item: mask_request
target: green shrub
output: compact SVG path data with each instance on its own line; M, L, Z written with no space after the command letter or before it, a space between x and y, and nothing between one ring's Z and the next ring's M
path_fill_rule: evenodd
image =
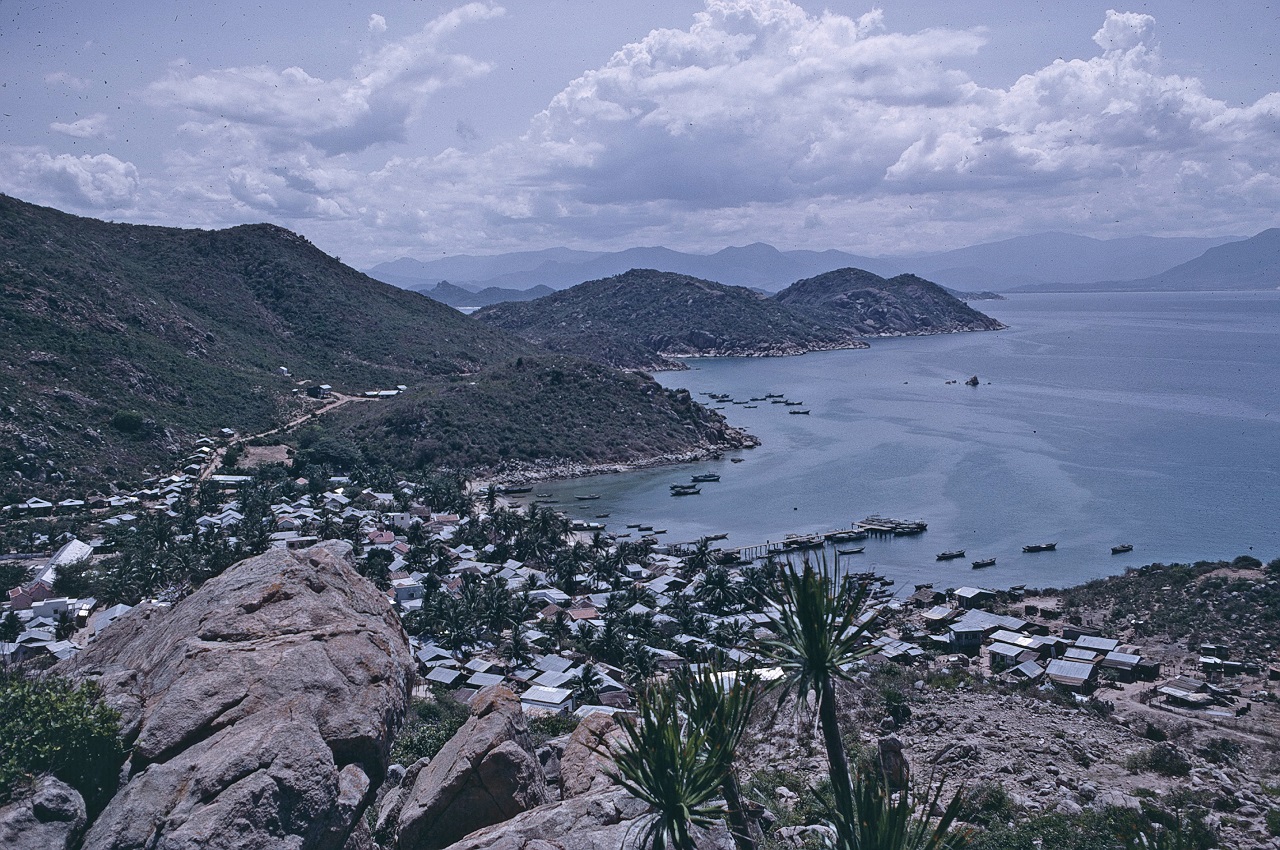
M0 804L16 797L38 776L50 774L79 790L91 812L97 811L115 791L119 766L123 761L124 753L119 738L118 713L101 702L99 689L91 683L78 685L64 678L48 675L33 679L10 673L0 673Z
M540 747L549 740L571 733L575 730L578 724L578 718L571 714L561 713L534 716L528 723L534 749Z
M986 827L1011 821L1018 814L1018 810L1007 792L999 783L981 782L964 791L960 819L967 822Z
M1273 836L1280 836L1280 809L1270 809L1266 812L1265 821L1269 834Z
M143 429L145 420L142 414L135 410L118 410L112 417L110 423L113 428L125 434L139 434Z
M463 725L469 716L468 708L443 692L436 692L431 700L414 700L406 723L394 741L392 752L393 762L408 766L422 758L433 758Z
M1213 737L1206 741L1203 747L1198 749L1198 753L1207 760L1216 765L1236 763L1245 750L1242 744L1233 739L1222 737Z
M1170 777L1185 776L1190 773L1191 763L1177 747L1167 742L1162 742L1142 752L1134 754L1127 759L1126 766L1131 772L1151 772Z

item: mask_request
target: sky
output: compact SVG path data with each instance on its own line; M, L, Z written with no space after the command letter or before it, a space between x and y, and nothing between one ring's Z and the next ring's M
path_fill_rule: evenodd
M3 0L0 4L0 192L74 213L117 221L203 228L267 221L290 228L360 269L405 255L419 259L565 246L593 251L652 245L706 252L762 240L782 249L840 249L868 255L929 252L1049 230L1096 236L1248 236L1280 223L1280 72L1273 35L1280 30L1280 0L1222 3L999 0L905 0L877 5L851 0L676 0L612 3L560 0L454 3L431 0L296 0L106 3Z

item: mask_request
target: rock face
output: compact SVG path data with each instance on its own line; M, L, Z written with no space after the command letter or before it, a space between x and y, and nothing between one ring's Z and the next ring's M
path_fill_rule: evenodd
M126 767L127 781L85 836L84 848L154 848L158 850L275 848L337 850L344 845L386 772L391 736L404 719L414 667L407 640L385 598L352 568L348 543L328 543L298 552L275 550L235 565L172 608L141 607L118 621L62 670L74 678L98 680L108 703L122 712L122 732L134 748Z
M534 752L519 700L509 689L496 685L480 691L472 700L472 716L434 758L421 760L408 769L400 788L385 799L379 816L378 835L391 841L398 850L435 850L459 840L473 831L504 821L546 802L548 795L541 765Z
M54 777L44 777L38 781L30 796L0 808L0 846L8 850L67 850L74 847L86 824L86 810L84 801L74 789Z
M605 848L620 850L639 850L650 810L648 806L622 789L615 787L530 810L506 822L481 830L450 846L447 850L598 850ZM734 844L729 831L720 823L697 833L697 846L703 850L733 850Z
M614 783L605 772L611 761L610 755L624 739L624 735L612 718L608 714L598 713L589 715L581 721L570 737L560 758L560 765L562 798L568 799L614 787Z

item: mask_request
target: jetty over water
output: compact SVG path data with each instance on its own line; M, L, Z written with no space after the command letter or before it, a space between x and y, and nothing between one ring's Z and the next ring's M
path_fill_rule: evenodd
M773 541L736 547L718 548L713 551L720 555L733 555L741 562L750 562L774 555L785 555L823 548L827 545L866 539L872 536L901 536L921 534L927 529L927 523L919 520L902 520L872 516L847 528L808 534L788 534L780 541ZM656 550L662 553L681 557L691 555L702 540L669 544Z

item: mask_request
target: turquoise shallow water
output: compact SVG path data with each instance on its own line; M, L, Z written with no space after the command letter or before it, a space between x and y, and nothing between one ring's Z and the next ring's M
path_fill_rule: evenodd
M905 583L1065 586L1141 564L1254 554L1266 561L1280 555L1280 292L1244 293L1022 295L975 305L1009 325L1007 331L873 341L871 350L815 353L793 358L693 360L689 371L659 374L662 384L746 399L776 392L803 402L810 415L787 415L784 405L724 406L729 421L761 437L762 447L739 453L744 462L719 461L543 484L536 488L577 518L607 513L610 531L635 522L667 529L666 540L684 541L709 533L728 532L727 546L760 543L793 532L831 530L873 513L930 523L920 537L867 541L865 554L841 559L843 566L874 569ZM705 470L721 473L722 481L703 485L701 496L671 498L667 487ZM1022 554L1022 544L1057 541L1056 553ZM976 572L968 566L974 557L997 557L997 566ZM935 554L965 548L966 559L939 563ZM1108 550L1116 543L1133 543L1133 553L1113 557ZM600 500L577 503L572 496L598 492ZM977 388L962 383L974 373L982 380Z

